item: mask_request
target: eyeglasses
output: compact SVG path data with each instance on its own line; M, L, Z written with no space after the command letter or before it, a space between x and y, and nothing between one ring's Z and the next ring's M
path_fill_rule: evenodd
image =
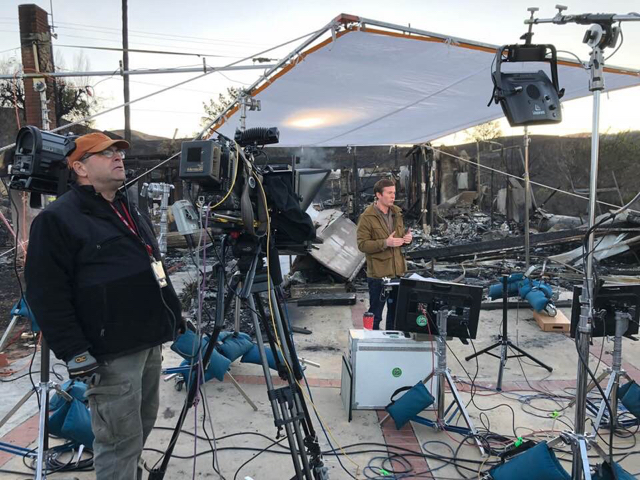
M119 154L121 159L125 159L125 151L123 150L118 149L114 150L112 149L108 149L101 152L97 153L97 155L101 155L107 158L108 159L110 159L114 157L114 155Z

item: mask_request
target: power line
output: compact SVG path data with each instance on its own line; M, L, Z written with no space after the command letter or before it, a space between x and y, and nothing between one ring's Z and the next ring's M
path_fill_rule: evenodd
M314 31L287 41L268 49L259 52L253 55L229 64L222 68L230 69L243 61L251 59L252 57L262 55L271 51L285 46L291 43L296 42L306 37L313 36L311 40L306 40L309 42L315 39L322 31ZM133 100L127 103L129 105L152 97L159 94L181 86L185 84L202 78L215 72L217 70L211 70L192 78L185 80L173 85ZM88 116L78 120L51 130L52 133L68 128L121 108L125 106L123 103ZM16 143L13 143L0 148L0 153L14 147ZM152 168L147 173L174 157L173 156ZM210 125L200 133L199 138L212 126Z
M131 109L131 111L151 112L157 112L168 113L179 114L198 115L203 117L207 116L205 112L200 112L178 111L174 110L154 109L148 109L134 108L136 109Z
M230 41L226 40L203 37L168 34L135 30L130 29L129 32L135 32L142 35L135 35L137 36L155 38L154 36L159 36L163 38L180 38L200 40L204 40L204 42L190 42L193 43L215 43L230 44L245 45L249 47L262 46L265 44L253 42L247 42L239 40L234 40ZM59 22L55 25L71 25L76 26L75 30L89 30L82 27L90 27L95 30L99 30L120 32L120 29L93 25L80 24L68 22ZM63 27L67 29L71 27Z
M107 38L101 38L91 37L79 35L73 35L64 33L60 33L59 37L71 38L75 38L87 40L98 40L103 42L107 42L121 44L120 40ZM166 47L166 44L158 43L140 42L136 41L134 45L139 45L161 47ZM204 51L204 48L191 48L195 51L197 50ZM13 33L19 33L18 31Z
M21 49L21 47L19 46L17 47L5 50L0 51L0 54L5 53L7 52Z
M145 32L141 34L130 33L129 36L164 41L170 41L182 43L222 46L232 48L246 48L265 47L264 43L221 40L222 39L209 39L202 37L195 37L161 33ZM116 28L93 26L89 26L71 27L63 26L56 24L56 29L64 29L99 33L119 37L121 30ZM0 24L15 25L17 21L4 21L0 20ZM183 39L191 39L204 40L206 41L180 40ZM62 35L71 36L71 34L62 33ZM83 36L79 38L95 38ZM69 25L79 25L73 24L69 23Z
M215 54L194 53L186 52L161 51L155 50L148 50L127 48L126 51L133 53L143 53L154 54L173 55L188 56L209 57L232 58L243 58L240 56L234 56ZM62 47L70 48L89 49L122 52L126 49L112 47L90 46L86 45L73 45L57 44L57 43L53 46L57 48Z
M97 71L71 71L63 72L59 71L55 72L20 73L16 74L0 74L0 79L16 79L48 77L54 78L65 77L85 77L123 75L150 75L172 73L193 73L202 72L209 73L216 72L220 70L257 70L274 67L271 65L236 65L248 59L244 58L234 62L229 66L218 67L205 65L185 68L170 68L123 70L119 68L115 70Z
M214 94L217 92L211 91L201 90L188 88L184 88L178 87L177 90L189 91L199 93L204 93L210 95ZM154 83L150 82L138 81L130 80L131 83L133 83L152 86L165 87L169 85L167 85ZM113 79L123 80L122 79L121 77L113 77Z

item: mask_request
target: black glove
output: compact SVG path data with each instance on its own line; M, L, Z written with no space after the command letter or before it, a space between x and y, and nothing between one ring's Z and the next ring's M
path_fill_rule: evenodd
M94 357L87 351L74 356L67 362L67 366L70 379L86 383L89 385L95 385L99 383L100 375L96 372L100 365Z

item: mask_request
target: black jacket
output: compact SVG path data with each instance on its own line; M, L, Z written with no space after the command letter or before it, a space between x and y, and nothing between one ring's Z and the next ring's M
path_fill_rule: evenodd
M142 350L172 340L182 324L180 302L171 284L161 290L152 271L150 257L143 243L118 217L109 203L91 187L74 185L71 190L58 198L34 219L31 227L25 272L28 303L51 349L57 357L65 361L87 350L98 359L107 359ZM155 259L160 257L151 223L133 205L130 213L143 239L152 246ZM118 194L113 204L127 203L122 195Z

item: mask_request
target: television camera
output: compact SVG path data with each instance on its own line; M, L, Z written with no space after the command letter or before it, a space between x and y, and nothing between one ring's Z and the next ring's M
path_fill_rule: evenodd
M245 233L252 237L263 237L271 227L274 242L278 250L292 251L298 253L309 248L310 243L315 237L315 228L306 210L328 176L331 170L317 169L296 169L295 162L291 165L270 165L267 153L262 149L266 145L279 143L279 130L275 127L237 130L233 139L220 134L216 139L189 141L182 144L179 174L181 179L190 182L191 199L194 204L193 184L197 187L197 203L207 217L212 231ZM182 224L182 217L193 217L193 210L186 207L173 209L178 224ZM265 164L259 165L256 158L266 156Z
M173 211L179 231L188 238L201 228L212 229L218 234L219 262L214 266L218 289L214 328L200 365L208 365L219 335L224 326L225 316L233 301L238 315L243 303L247 306L253 321L257 347L262 366L275 424L279 432L285 428L297 479L324 480L328 477L317 436L299 384L303 377L286 312L282 305L283 294L281 290L282 278L278 259L279 251L301 247L306 250L315 236L315 226L305 210L329 174L330 170L314 170L304 177L295 168L295 163L290 168L269 165L267 155L262 149L265 145L277 143L280 136L277 128L253 128L237 131L233 140L219 134L217 139L191 141L182 143L179 171L180 178L190 183L186 191L192 201L175 202ZM151 472L150 480L162 480L188 410L196 400L197 382L192 382L183 408L161 465ZM229 283L229 295L220 295L222 285L226 284L225 259L229 240L232 255L237 259L237 273ZM264 329L271 352L280 352L274 357L275 367L286 385L276 388L271 381L270 367L262 335ZM267 158L264 165L257 165L256 158L263 155ZM193 184L197 187L198 202L193 202Z

